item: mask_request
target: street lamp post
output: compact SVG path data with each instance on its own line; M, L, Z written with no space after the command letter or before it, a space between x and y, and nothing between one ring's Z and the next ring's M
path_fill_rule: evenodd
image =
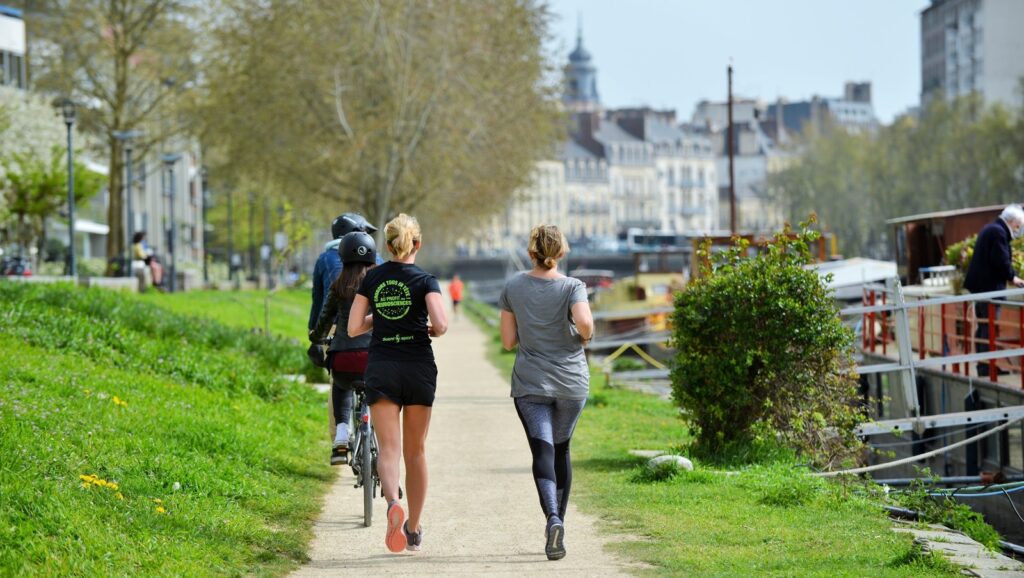
M67 181L68 197L69 244L68 265L68 273L73 278L77 277L75 242L75 223L74 176L72 130L76 116L75 103L69 98L59 99L59 104L67 130L67 168L68 176Z
M209 203L208 168L204 165L201 170L202 202L202 239L203 247L202 251L203 261L203 274L204 286L209 284L208 261L207 249L208 245L207 222L207 208Z
M254 235L255 227L254 223L255 205L255 193L250 191L248 195L249 206L248 209L248 237L249 255L250 279L258 283L258 279L256 267L256 247L254 239Z
M133 259L132 248L134 234L133 187L133 167L132 158L133 146L132 139L143 135L143 131L129 130L127 131L113 131L112 135L123 143L125 158L125 178L126 220L126 225L128 254L124 269L124 276L132 276L131 263Z
M264 243L261 249L261 256L264 261L267 284L267 289L274 289L274 284L272 274L272 249L270 237L270 208L269 197L264 197Z
M161 157L168 174L169 192L168 191L170 209L169 213L170 225L168 241L168 249L170 260L169 268L170 278L170 282L169 289L171 293L176 292L177 287L176 264L176 253L175 249L177 233L176 220L175 216L176 192L175 173L174 169L175 165L181 158L181 154L166 154Z

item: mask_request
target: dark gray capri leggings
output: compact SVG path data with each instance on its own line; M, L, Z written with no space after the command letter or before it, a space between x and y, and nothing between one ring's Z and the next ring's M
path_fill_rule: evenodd
M573 432L586 400L573 400L531 395L514 398L515 407L526 432L533 457L533 474L541 505L546 516L556 515L564 522L571 485L572 473L569 447Z

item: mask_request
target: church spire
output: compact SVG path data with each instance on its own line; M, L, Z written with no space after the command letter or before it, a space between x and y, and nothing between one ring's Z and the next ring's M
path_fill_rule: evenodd
M596 69L591 62L592 58L589 52L583 46L582 15L578 14L577 40L575 49L569 54L569 61L565 68L565 92L562 100L571 108L577 110L596 110L600 105L596 85Z

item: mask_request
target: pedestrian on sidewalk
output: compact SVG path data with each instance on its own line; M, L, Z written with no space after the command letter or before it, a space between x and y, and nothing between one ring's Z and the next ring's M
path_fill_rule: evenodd
M458 320L459 312L459 305L463 298L464 285L458 274L454 274L449 285L449 292L451 296L453 307L453 317Z
M368 272L358 290L349 315L347 329L352 338L373 330L365 379L366 394L379 444L378 472L381 480L382 494L388 502L385 543L391 552L420 550L424 530L420 522L427 491L428 474L425 452L425 442L435 396L437 373L430 337L441 337L447 330L447 318L439 284L436 278L414 264L422 242L420 226L415 219L403 213L385 225L384 234L392 259ZM407 495L409 510L408 521L399 500L399 461L404 456Z
M341 273L330 286L328 294L315 327L309 334L310 341L315 344L323 341L333 325L335 332L328 348L326 365L331 375L332 388L331 395L333 414L337 429L330 459L331 465L342 465L348 463L350 418L353 404L353 389L364 381L371 335L367 333L353 338L347 335L348 319L352 303L367 271L377 264L377 255L375 241L367 232L355 231L345 234L337 248L343 267Z
M533 475L543 512L546 517L545 552L550 561L565 557L564 524L572 477L572 469L569 448L573 432L589 393L589 369L583 347L592 338L594 326L584 282L558 272L558 261L570 250L565 237L555 225L539 225L532 230L527 250L534 265L532 270L517 275L508 281L500 297L502 343L508 351L519 345L511 381L511 394L529 443L533 458Z
M350 232L360 231L371 234L378 230L359 213L347 212L335 218L331 225L332 240L326 243L314 266L312 277L312 300L308 323L308 330L313 331L321 314L323 307L327 300L332 285L342 273L343 265L339 252L342 238ZM329 396L329 404L331 408L351 408L353 401L351 390L339 385L337 389L344 399L339 401L334 399L336 388L332 378L332 386ZM334 447L348 446L348 432L336 430L335 411L330 411L329 416L329 433L332 437ZM334 453L332 448L332 465L336 465ZM377 256L377 264L383 263ZM346 327L340 326L343 334ZM310 346L319 348L319 344Z
M983 227L976 240L973 255L964 280L964 288L972 293L980 293L1004 290L1009 282L1018 287L1024 286L1024 282L1013 269L1012 260L1011 240L1017 237L1024 226L1024 209L1019 205L1007 205L997 219ZM976 327L975 336L975 352L980 353L989 352L989 301L977 301L974 306ZM986 378L991 376L988 362L979 362L977 366L978 376ZM995 304L993 320L998 321L1000 306ZM996 373L1007 373L1003 369ZM996 328L991 329L994 333Z

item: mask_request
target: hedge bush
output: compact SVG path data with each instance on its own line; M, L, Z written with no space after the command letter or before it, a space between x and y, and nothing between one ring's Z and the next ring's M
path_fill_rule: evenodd
M736 453L736 447L780 443L826 467L844 459L860 447L852 428L864 418L856 402L857 383L851 355L854 336L837 315L837 305L819 274L804 267L813 261L809 249L820 234L810 229L811 220L795 234L788 227L753 252L748 242L739 239L729 250L710 256L707 244L701 250L706 261L702 275L676 296L672 338L677 352L671 372L674 399L686 416L695 437L694 452L707 457Z

